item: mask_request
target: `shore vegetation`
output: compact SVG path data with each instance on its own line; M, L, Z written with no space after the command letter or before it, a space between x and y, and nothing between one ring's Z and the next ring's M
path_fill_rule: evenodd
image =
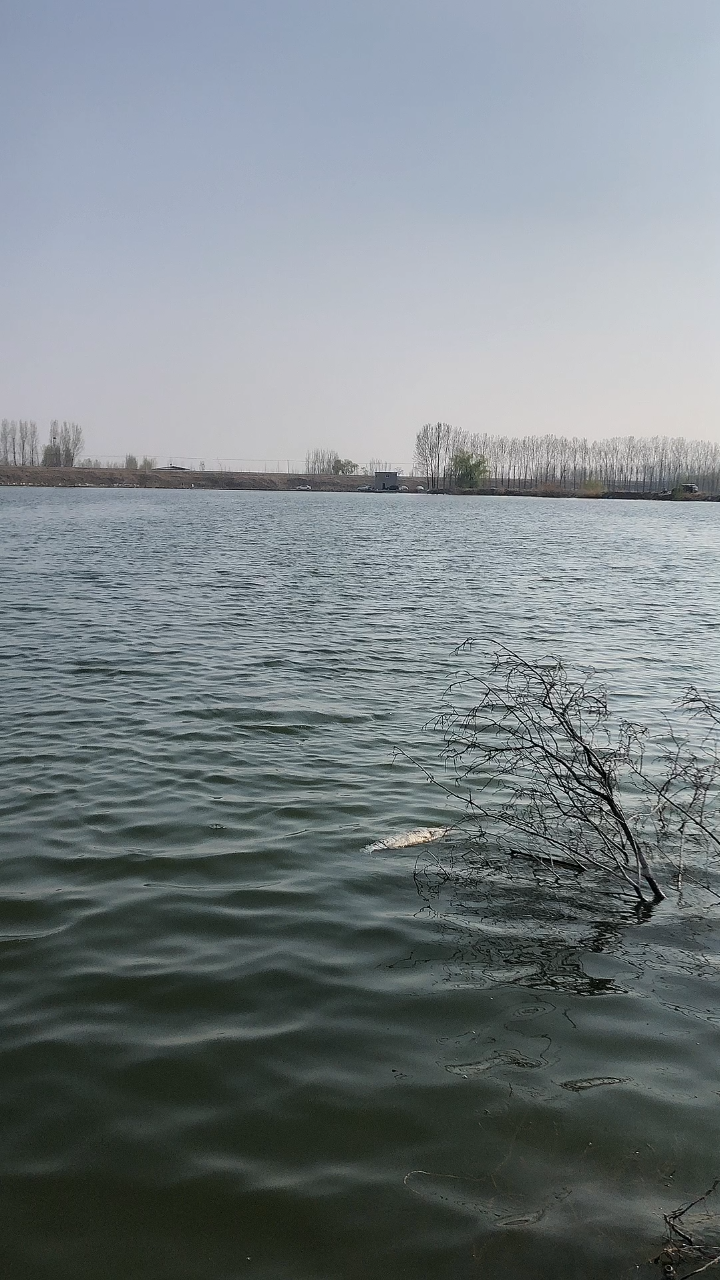
M595 495L601 492L632 492L640 494L680 492L683 484L694 484L705 493L720 492L720 444L677 437L614 436L592 441L579 437L525 435L516 437L462 431L445 422L427 423L417 432L414 466L431 489L493 486L502 489ZM475 461L478 485L469 486L464 481L468 477L467 458Z

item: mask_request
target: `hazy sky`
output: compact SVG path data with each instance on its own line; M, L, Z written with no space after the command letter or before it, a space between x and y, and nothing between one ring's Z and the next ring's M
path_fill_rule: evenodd
M80 421L92 455L138 452L207 458L302 458L307 447L331 446L363 463L373 455L409 463L416 429L439 417L469 430L587 434L680 434L720 439L718 215L720 211L720 5L717 0L158 0L0 0L0 415L37 419L43 439L51 416Z

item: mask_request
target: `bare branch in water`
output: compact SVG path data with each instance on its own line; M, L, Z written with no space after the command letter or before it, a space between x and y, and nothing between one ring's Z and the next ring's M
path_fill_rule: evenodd
M701 1262L701 1265L690 1271L683 1271L682 1280L688 1280L692 1276L698 1275L720 1264L720 1248L695 1234L691 1234L691 1228L684 1220L686 1215L694 1208L706 1202L715 1192L720 1184L720 1179L716 1178L712 1185L702 1196L664 1216L667 1233L666 1239L661 1253L651 1261L663 1265L663 1273L671 1278L677 1276L677 1267L684 1267L694 1262Z
M465 822L511 856L529 858L554 869L601 873L621 879L646 908L666 897L654 866L660 859L687 878L693 851L719 852L718 793L720 789L720 707L695 689L689 689L657 743L645 727L625 720L613 722L606 690L592 671L571 671L558 659L530 661L503 647L482 662L477 672L454 683L448 691L448 706L435 725L443 734L443 756L452 781L438 784L465 807ZM676 723L681 716L689 717L694 734L679 730ZM466 641L457 651L466 653L471 643Z

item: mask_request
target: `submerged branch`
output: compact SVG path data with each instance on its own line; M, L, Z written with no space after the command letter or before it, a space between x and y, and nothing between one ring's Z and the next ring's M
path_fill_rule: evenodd
M514 857L521 855L553 867L594 872L620 878L646 908L662 901L666 894L651 863L658 857L672 865L681 883L693 850L709 855L719 850L720 708L695 688L688 691L673 715L701 722L705 732L699 743L666 720L671 745L654 747L646 727L625 721L613 722L606 690L591 671L571 671L558 659L529 661L506 647L484 658L476 673L454 682L448 691L448 704L434 724L443 737L443 757L450 782L440 781L426 768L425 775L462 806L464 823ZM466 653L473 642L467 641L455 651Z

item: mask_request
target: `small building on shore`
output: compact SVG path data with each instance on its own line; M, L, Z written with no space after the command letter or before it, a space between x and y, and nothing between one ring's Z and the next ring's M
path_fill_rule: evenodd
M385 471L381 472L375 472L375 481L374 486L376 491L388 491L397 492L399 489L399 480L397 471Z

